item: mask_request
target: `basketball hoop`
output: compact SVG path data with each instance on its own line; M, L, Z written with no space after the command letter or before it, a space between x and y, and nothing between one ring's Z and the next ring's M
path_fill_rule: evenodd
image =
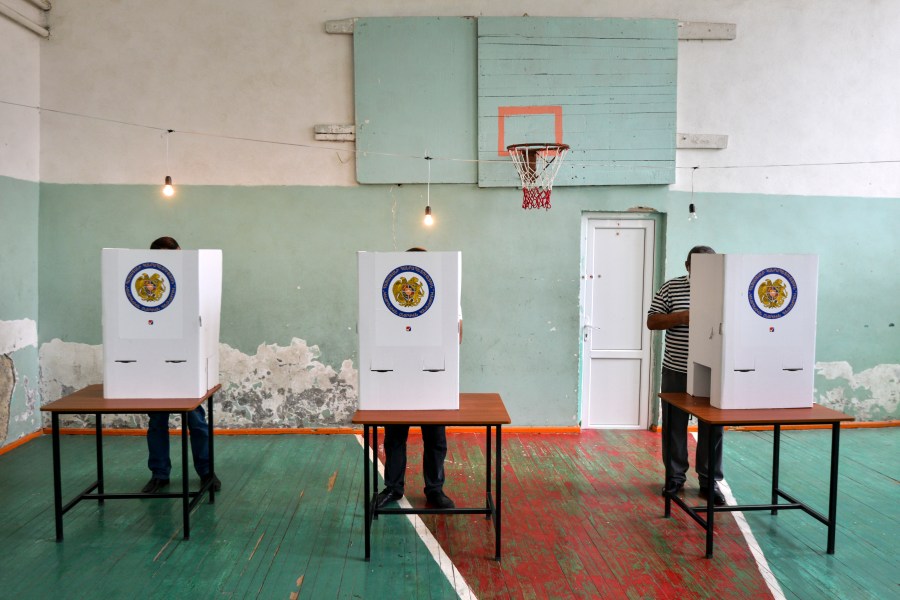
M521 143L507 146L507 150L513 162L520 177L523 193L522 209L542 208L547 209L551 208L550 199L553 181L559 170L562 161L569 149L568 144L554 143Z

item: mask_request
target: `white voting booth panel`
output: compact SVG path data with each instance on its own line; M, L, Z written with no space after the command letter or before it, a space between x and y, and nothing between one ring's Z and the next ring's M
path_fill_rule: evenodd
M420 410L459 409L459 339L458 328L461 275L461 256L459 252L392 252L388 253L358 252L359 281L360 410Z
M110 398L200 398L218 382L219 370L218 352L222 280L222 250L156 250L102 249L102 306L104 369L104 396Z
M711 406L725 409L784 408L811 407L813 403L818 265L818 257L814 255L773 255L693 254L691 262L690 324L687 391L690 395L710 397Z

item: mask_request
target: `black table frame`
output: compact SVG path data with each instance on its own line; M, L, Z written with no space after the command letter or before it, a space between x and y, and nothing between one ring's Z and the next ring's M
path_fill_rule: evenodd
M772 515L777 515L779 510L800 509L827 526L827 554L835 554L835 543L837 504L837 492L839 453L840 423L833 420L821 421L812 420L803 423L812 425L821 424L831 425L832 432L828 512L826 516L779 488L780 443L781 423L772 423L774 430L771 495L771 503L765 504L714 506L713 486L715 482L713 477L708 477L707 486L707 501L705 506L690 507L682 498L670 492L664 492L665 502L665 519L671 516L671 505L673 501L681 508L706 531L706 558L711 558L713 554L714 516L716 512L739 512L769 510ZM713 451L713 436L707 436L707 473L712 473ZM670 417L672 405L663 398L662 403L667 423L671 423ZM746 423L729 420L728 426L754 425L758 422ZM678 407L708 424L713 425L689 409ZM663 443L669 456L668 437L663 434ZM788 503L778 503L783 497Z
M493 521L495 536L495 560L499 562L501 558L501 518L502 484L501 471L502 457L502 426L498 424L486 425L486 453L485 504L484 508L454 508L450 509L430 508L377 508L378 482L378 469L373 466L377 459L378 437L378 425L363 423L364 478L365 558L366 562L370 560L371 552L371 533L372 521L377 519L378 515L399 514L485 514L485 518ZM492 428L495 429L496 446L495 475L496 482L495 495L492 491L491 464ZM373 464L370 477L370 459Z
M215 491L211 485L215 478L211 477L195 492L189 491L188 447L188 411L150 410L145 412L166 412L172 414L180 414L182 419L181 438L182 489L180 493L105 493L103 468L102 423L102 414L117 414L109 412L94 412L81 410L51 412L55 524L57 542L63 541L63 515L83 500L97 500L100 507L107 499L182 498L184 540L190 539L190 511L198 505L204 493L208 493L210 504L215 503ZM59 414L94 414L97 470L97 479L64 505L62 500ZM209 456L210 474L214 474L214 439L213 416L214 393L207 398L207 421L209 429Z

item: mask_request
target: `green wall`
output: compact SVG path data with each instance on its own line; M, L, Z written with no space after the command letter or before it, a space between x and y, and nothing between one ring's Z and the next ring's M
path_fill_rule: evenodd
M37 183L0 176L0 283L0 321L13 321L28 320L36 322L38 318L38 221L39 187ZM36 410L38 398L38 349L34 346L23 346L9 353L9 359L0 363L0 378L5 378L6 383L0 382L0 389L7 390L14 378L11 396L0 397L0 447L36 430L40 425L40 416ZM5 340L0 340L0 346L6 346Z
M556 189L550 211L522 211L520 192L509 189L480 189L473 185L431 185L431 202L438 222L430 232L422 226L425 186L299 187L180 187L175 200L162 200L157 186L74 185L40 184L40 339L100 344L100 248L105 247L145 247L159 235L174 235L185 248L222 248L225 254L221 341L250 355L261 343L287 345L295 337L320 347L320 361L337 369L345 358L356 362L356 250L402 250L412 245L463 252L463 307L465 336L461 350L461 390L501 392L516 424L564 426L578 423L579 299L582 213L621 211L640 204L667 214L661 233L667 258L664 277L682 274L684 255L691 246L705 242L721 252L800 252L820 255L820 286L817 361L847 361L855 374L880 365L896 365L900 343L896 300L900 287L892 259L900 254L900 243L892 226L900 221L900 202L878 199L673 193L663 186ZM831 390L831 403L865 418L896 418L896 406L881 398L871 398L865 411L846 399L866 394L847 381L817 377L817 387ZM696 203L700 219L688 222L688 203Z

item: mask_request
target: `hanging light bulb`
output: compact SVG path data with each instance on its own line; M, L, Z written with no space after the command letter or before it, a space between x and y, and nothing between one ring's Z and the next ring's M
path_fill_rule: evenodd
M430 205L430 190L431 168L431 162L432 158L428 156L426 151L425 161L426 159L428 166L427 193L427 202L423 222L425 226L431 227L434 222Z
M163 193L166 197L170 197L174 196L175 191L172 184L172 178L168 174L165 178L165 184L163 188Z
M688 220L690 221L694 221L698 219L698 217L695 208L695 206L692 202L689 206L689 216Z
M165 175L165 183L162 192L164 196L171 198L175 193L171 175ZM169 136L174 130L167 130L166 137L166 172L169 172Z

